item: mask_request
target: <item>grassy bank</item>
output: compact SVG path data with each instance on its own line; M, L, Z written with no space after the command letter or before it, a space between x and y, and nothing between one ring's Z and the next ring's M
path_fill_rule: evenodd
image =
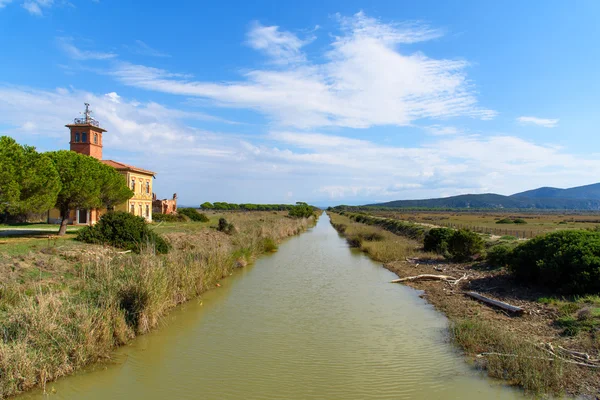
M446 314L450 321L449 337L453 343L462 349L475 366L493 377L505 380L508 384L523 387L527 392L539 395L581 395L593 398L600 393L600 370L577 366L549 353L546 343L551 343L556 353L558 346L588 354L593 358L600 358L600 321L595 315L600 312L600 300L597 295L583 298L555 298L552 293L524 285L517 281L504 269L492 268L481 262L457 263L449 261L438 255L422 252L422 243L392 233L379 226L360 223L342 215L330 213L332 224L346 238L350 245L362 249L374 259L384 262L384 266L401 277L423 274L441 274L460 277L466 274L468 278L455 286L443 282L429 281L411 282L406 284L424 291L425 298L438 309ZM462 292L472 290L487 296L523 307L528 311L520 317L511 316L464 296ZM390 250L384 252L372 251L373 248Z
M56 241L42 239L36 244L20 245L19 251L11 252L9 243L0 248L0 398L4 398L67 375L87 364L110 357L112 349L157 326L162 318L170 309L215 287L219 280L231 274L233 268L245 266L262 253L274 250L284 238L303 232L314 220L287 218L285 213L230 213L225 217L236 227L230 235L211 229L216 215L207 223L162 224L155 227L169 241L173 248L167 255L156 256L149 249L140 254L122 253L112 248L79 243L68 239Z

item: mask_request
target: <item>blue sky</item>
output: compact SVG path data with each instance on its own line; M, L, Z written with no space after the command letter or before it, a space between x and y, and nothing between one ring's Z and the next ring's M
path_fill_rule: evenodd
M415 2L381 1L266 1L176 2L136 2L109 0L0 0L0 132L45 151L68 148L68 133L64 125L77 116L87 100L105 129L104 157L157 171L155 190L160 198L177 192L183 204L193 205L205 201L273 203L307 201L317 204L361 204L379 201L489 192L508 194L540 186L570 187L600 181L600 139L598 133L600 94L598 1Z

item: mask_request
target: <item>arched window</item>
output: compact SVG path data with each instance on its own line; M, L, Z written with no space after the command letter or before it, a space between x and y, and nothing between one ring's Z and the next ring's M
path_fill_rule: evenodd
M131 181L131 190L135 192L135 178L132 178Z
M87 143L87 134L86 132L82 132L81 136L82 135L81 141L85 143L86 141Z
M135 205L133 202L130 207L130 213L135 215Z
M80 142L80 135L77 131L75 134L75 142Z
M150 194L150 181L146 181L146 193L149 194Z
M150 218L150 210L149 205L146 205L146 218Z
M98 134L96 133L94 133L94 144L98 144Z
M143 209L141 203L139 206L139 214L137 215L142 216L143 216Z

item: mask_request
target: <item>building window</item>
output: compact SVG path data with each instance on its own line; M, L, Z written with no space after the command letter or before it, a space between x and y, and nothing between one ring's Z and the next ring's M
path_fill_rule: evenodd
M150 194L150 181L146 181L146 193L149 194Z
M81 137L81 141L85 143L86 141L87 143L87 134L86 132L82 132Z
M94 144L98 144L98 134L95 133L94 136Z
M149 220L150 216L150 210L149 205L146 205L146 218L148 218Z
M134 193L135 191L135 178L132 178L131 181L131 189Z
M139 206L139 214L137 215L142 216L143 216L143 209L141 203Z
M77 131L77 133L75 133L75 142L80 142L80 135Z
M135 205L133 202L130 207L130 213L134 215L135 215Z

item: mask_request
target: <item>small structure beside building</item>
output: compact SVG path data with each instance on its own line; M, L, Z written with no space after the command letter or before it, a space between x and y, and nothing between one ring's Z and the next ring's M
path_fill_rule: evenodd
M153 194L152 207L153 213L172 214L177 214L177 195L178 194L174 193L172 199L165 199L159 200L156 198L156 194Z
M70 150L96 158L103 163L116 169L120 174L124 176L130 188L134 192L134 196L121 205L116 206L114 210L130 212L135 215L143 217L152 222L153 196L152 184L156 174L151 171L112 160L102 160L102 154L103 142L102 135L107 131L100 127L99 122L92 117L89 104L85 103L84 118L76 118L72 124L65 125L70 129ZM97 209L79 209L70 211L69 224L80 225L91 225L97 222L107 210ZM60 210L53 209L48 212L48 223L60 223L61 219Z

